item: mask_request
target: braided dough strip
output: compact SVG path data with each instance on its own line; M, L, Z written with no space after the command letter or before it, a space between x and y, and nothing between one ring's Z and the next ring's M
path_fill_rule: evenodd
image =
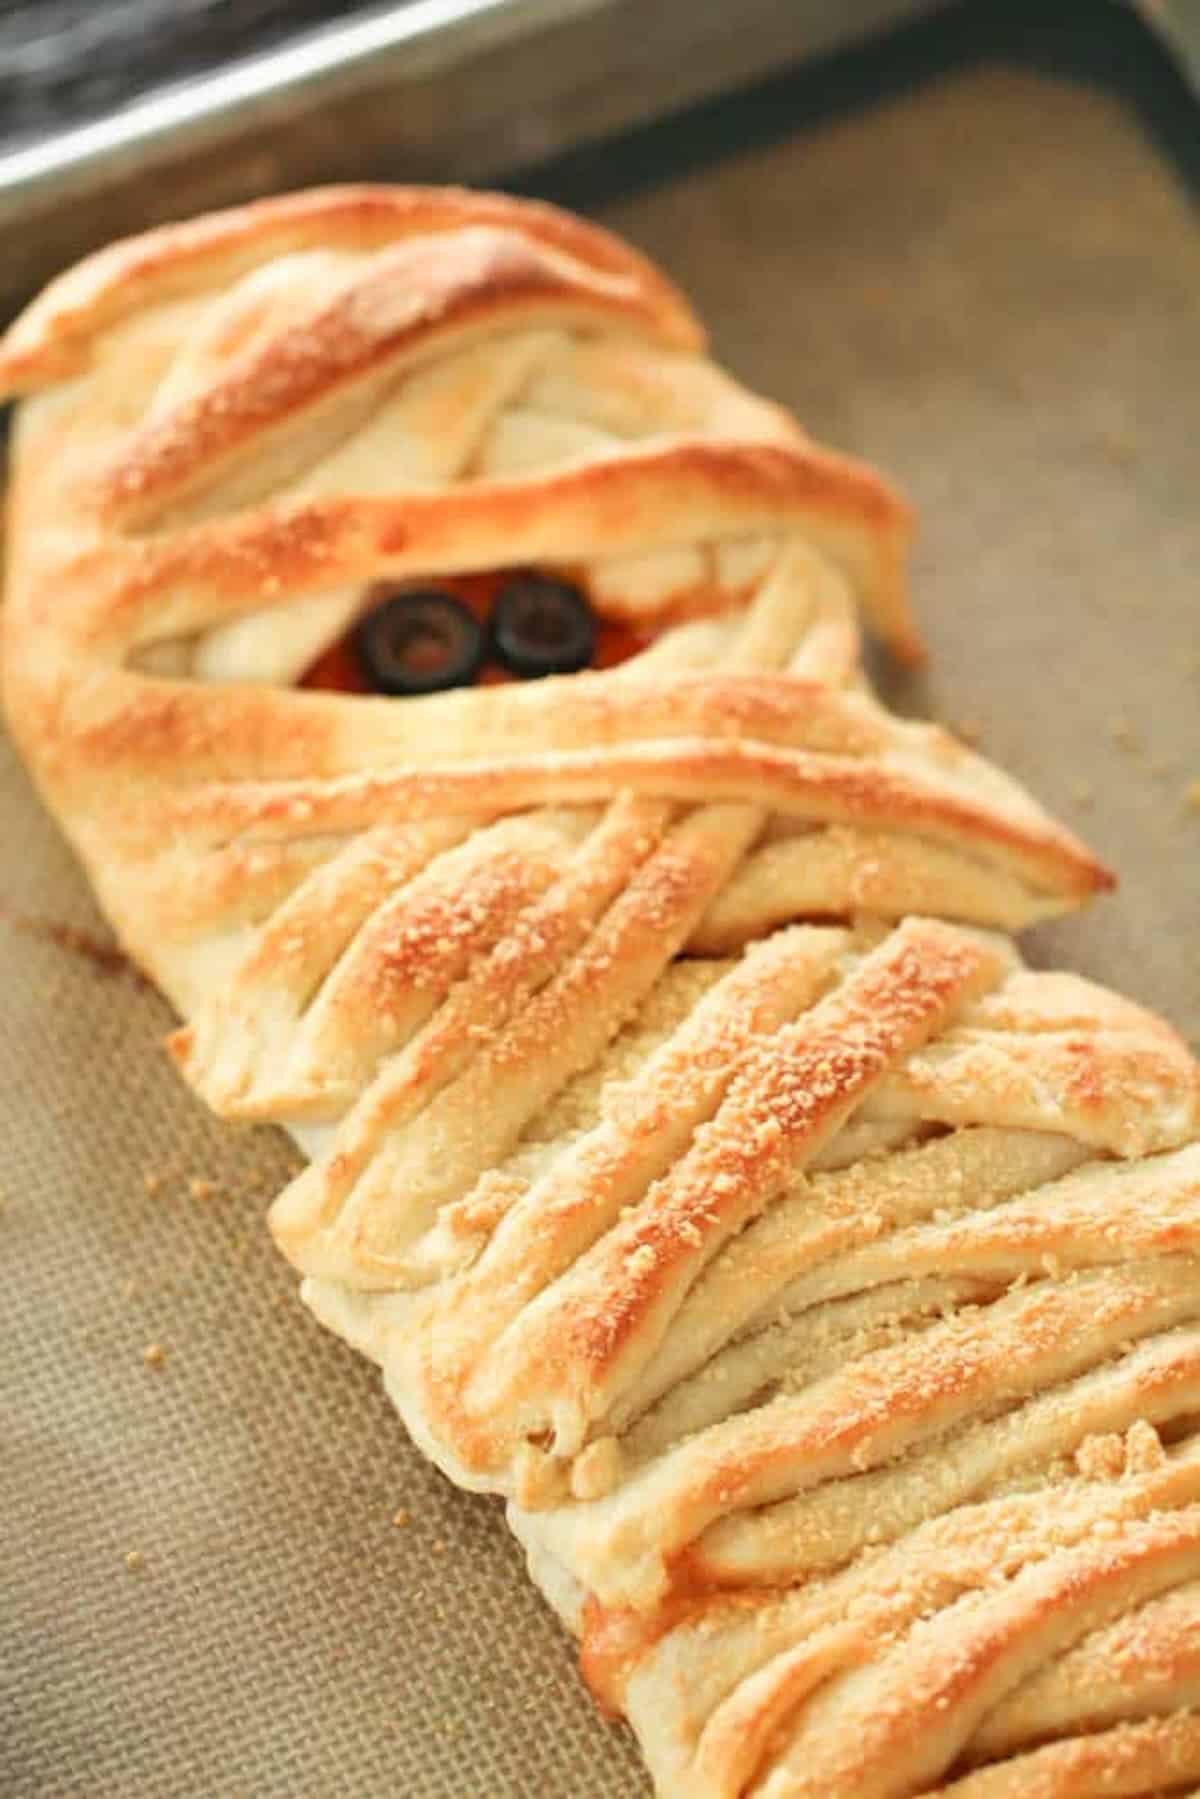
M662 1791L703 1795L916 1792L918 1766L944 1775L959 1756L1019 1756L1057 1703L1064 1733L1190 1702L1186 1600L1154 1599L1186 1582L1195 1531L1153 1520L1200 1501L1200 1454L1189 1434L1176 1453L1159 1441L1200 1413L1200 1117L1196 1065L1155 1019L1073 976L1030 974L996 941L916 920L891 933L798 929L776 935L710 976L672 1034L618 1038L609 1068L467 1194L445 1205L417 1293L357 1291L310 1277L303 1291L320 1317L382 1363L388 1388L418 1441L460 1482L505 1491L535 1577L583 1637L585 1669L599 1693L634 1720ZM813 1072L801 1074L796 1117L779 1106L792 1041L837 1075L821 1107L858 1098L830 1139L812 1131ZM1110 1711L1067 1713L1053 1695L1081 1688L1073 1672L1120 1653L1127 1659ZM929 1681L962 1632L962 1655L1001 1670L947 1699L946 1729ZM738 1169L726 1191L701 1174L702 1206L680 1231L671 1198L702 1143L701 1168ZM902 1034L859 1096L852 1071L891 1019ZM1125 1559L1077 1547L1144 1517ZM769 1082L768 1116L782 1128L760 1148L747 1082ZM829 1724L816 1700L849 1712L858 1674L870 1683L850 1725ZM991 1606L1000 1542L1014 1592ZM926 1013L942 967L955 970L942 1009ZM754 1201L763 1148L775 1198ZM750 1162L726 1162L722 1142L755 1146ZM977 1573L955 1572L957 1545L970 1546ZM895 1720L874 1748L864 1717ZM747 1201L759 1216L729 1235ZM934 1613L928 1658L920 1619Z
M1191 1799L1197 1789L1188 1783L1200 1776L1200 1719L1189 1711L1173 1716L1055 1743L971 1774L949 1786L936 1789L937 1799L1091 1799L1099 1790L1115 1799L1150 1799L1163 1792L1179 1793Z

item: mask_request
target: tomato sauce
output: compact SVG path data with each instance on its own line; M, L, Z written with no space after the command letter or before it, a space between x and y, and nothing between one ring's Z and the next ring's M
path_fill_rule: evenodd
M311 665L300 680L301 687L346 693L371 694L374 690L354 648L352 636L348 634L328 649ZM618 666L646 648L653 640L653 633L635 630L628 623L596 617L596 650L591 667L602 670ZM510 571L438 579L430 584L462 601L486 628L497 591ZM507 684L519 679L498 663L486 662L475 684L481 686Z

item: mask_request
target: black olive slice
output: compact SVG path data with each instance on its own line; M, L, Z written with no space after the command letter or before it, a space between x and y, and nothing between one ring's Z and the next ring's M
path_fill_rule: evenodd
M364 616L355 629L355 645L366 674L374 689L389 695L420 695L471 684L479 673L485 657L485 632L467 605L452 595L433 588L396 593Z
M591 665L595 649L596 627L592 609L582 593L568 582L535 573L524 573L505 580L496 597L490 621L493 656L510 672L523 678L571 673Z

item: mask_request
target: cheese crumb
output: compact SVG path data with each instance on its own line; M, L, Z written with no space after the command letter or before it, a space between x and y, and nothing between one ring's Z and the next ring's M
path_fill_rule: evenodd
M630 1275L636 1278L648 1273L656 1267L657 1257L653 1247L648 1244L642 1244L627 1257L626 1266Z

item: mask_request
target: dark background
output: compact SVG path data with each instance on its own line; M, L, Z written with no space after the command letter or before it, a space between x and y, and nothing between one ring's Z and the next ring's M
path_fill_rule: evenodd
M96 120L157 88L214 72L237 58L265 52L323 26L397 8L319 0L0 0L0 151L28 145L48 133ZM872 51L853 50L752 90L753 131L796 127L806 112L828 112L974 58L1001 55L1119 88L1200 189L1200 141L1192 95L1164 48L1120 0L960 0L913 26L888 34ZM747 120L719 100L659 125L648 149L677 158L722 135L721 124L743 130ZM635 167L647 167L639 132L622 141L614 171L626 183Z
M236 57L268 50L311 27L378 9L331 4L329 0L0 0L0 149L27 144L48 131L83 124L133 101L154 86L211 72Z

